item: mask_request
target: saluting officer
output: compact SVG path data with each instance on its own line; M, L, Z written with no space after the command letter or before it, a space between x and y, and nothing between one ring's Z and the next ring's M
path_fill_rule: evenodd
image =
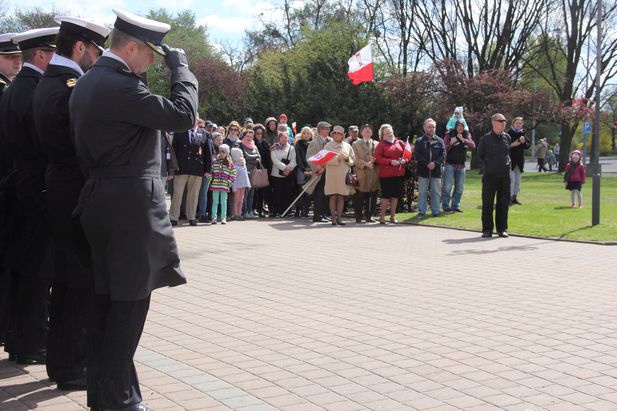
M13 163L9 186L11 210L11 242L7 251L6 264L11 271L11 281L18 281L18 286L13 284L11 322L5 347L10 359L16 359L19 364L45 363L49 288L51 273L49 262L50 257L49 232L45 216L44 181L47 159L36 137L33 122L32 100L34 91L55 50L57 27L31 30L14 36L13 41L19 44L23 57L23 67L5 92L0 105L0 124L5 144L0 150L6 150Z
M86 343L87 308L92 298L92 273L89 261L89 251L84 238L77 235L80 231L78 224L71 219L72 212L76 206L85 178L78 161L69 120L69 99L78 79L93 65L103 51L104 43L111 29L75 17L56 17L55 21L61 24L56 40L56 51L34 93L33 101L34 125L42 146L49 160L46 176L47 208L54 241L54 259L46 366L50 379L55 380L59 390L86 389Z
M166 207L160 172L161 159L159 130L172 131L188 130L195 123L197 107L197 80L190 71L183 51L162 45L163 36L171 29L169 25L115 10L117 17L111 35L110 47L87 73L79 79L70 99L70 115L75 134L78 155L89 175L76 210L91 248L95 281L94 314L88 334L93 351L88 363L88 405L95 408L133 410L148 410L143 404L133 360L133 356L141 335L149 306L151 292L158 287L182 285L187 281L180 268L176 244ZM155 52L165 56L165 61L171 72L171 90L169 98L152 94L139 76L153 63Z
M11 162L5 149L4 140L2 136L2 127L0 127L0 346L4 344L5 340L8 321L9 277L8 271L4 266L4 258L6 250L8 246L9 223L8 208L8 199L2 187L1 179L8 173L11 167ZM15 33L7 33L5 34L0 34L0 101L6 88L21 68L21 52L17 44L11 40Z

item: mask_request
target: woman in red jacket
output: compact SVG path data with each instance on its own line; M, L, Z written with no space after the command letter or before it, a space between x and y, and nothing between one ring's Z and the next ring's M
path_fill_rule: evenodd
M395 137L392 126L388 124L383 124L379 130L379 136L381 140L375 150L375 160L378 167L378 172L380 179L381 190L380 215L380 224L385 224L385 215L388 204L390 207L390 221L393 225L398 223L395 216L397 207L398 199L402 194L403 180L406 160L403 158L405 143Z

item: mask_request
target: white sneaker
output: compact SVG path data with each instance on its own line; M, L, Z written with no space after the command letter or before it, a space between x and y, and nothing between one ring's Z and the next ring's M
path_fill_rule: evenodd
M221 222L221 224L224 224L222 225L226 224L226 219L222 219Z

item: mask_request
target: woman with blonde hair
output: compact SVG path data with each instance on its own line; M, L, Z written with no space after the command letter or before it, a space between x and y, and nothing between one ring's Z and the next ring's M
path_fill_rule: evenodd
M380 141L375 150L375 161L378 166L378 172L380 180L381 191L380 208L380 224L386 224L385 219L386 208L390 206L390 221L393 225L398 223L395 215L398 202L398 198L402 195L403 181L406 160L403 158L405 143L395 137L391 124L383 124L379 130Z
M303 128L300 133L296 134L296 140L295 144L297 167L296 173L297 193L301 190L305 183L309 181L312 174L310 166L307 160L307 153L309 142L313 139L314 134L311 128L307 126ZM297 203L296 213L296 217L308 217L310 205L310 199L309 194L305 192Z

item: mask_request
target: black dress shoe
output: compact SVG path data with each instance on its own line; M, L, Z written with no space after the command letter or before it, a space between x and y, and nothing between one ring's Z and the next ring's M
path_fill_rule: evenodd
M178 221L173 220L169 220L171 221L171 225L173 226L177 226L178 225Z
M126 407L118 409L101 409L101 411L153 411L153 409L149 407L142 402L143 403L136 404Z
M28 365L39 364L43 365L46 364L46 356L43 354L34 354L32 355L17 355L16 358L16 363L22 365Z
M367 224L368 223L373 223L377 221L370 217L366 219Z
M319 222L324 223L329 222L329 220L322 217L316 217L318 218L313 218L313 222Z
M77 379L66 381L61 382L57 382L57 389L64 391L72 391L87 390L87 382L85 376Z
M16 361L17 359L17 358L16 354L12 353L9 353L8 360L11 361Z
M481 237L484 238L491 238L492 236L492 232L486 231L482 233Z
M505 231L501 232L499 232L498 235L499 237L504 238L508 238L509 236L509 234Z
M196 220L189 220L189 225L192 226L197 226L197 224Z

